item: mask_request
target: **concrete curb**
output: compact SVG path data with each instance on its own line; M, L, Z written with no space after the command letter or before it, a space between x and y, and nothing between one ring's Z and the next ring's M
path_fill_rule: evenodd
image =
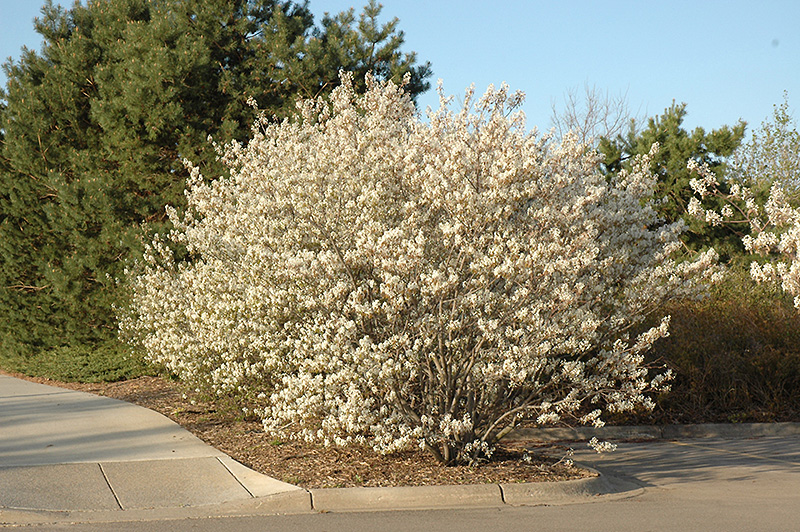
M558 482L550 482L515 484L501 484L505 504L513 506L528 506L548 504L571 503L578 501L587 501L602 496L607 497L632 497L642 493L644 488L637 483L604 474L585 466L581 466L585 469L596 472L597 476L588 478Z
M617 497L631 497L642 493L643 487L637 483L600 473L593 470L598 476L568 481L532 483L382 488L309 489L312 511L341 512L471 507L492 507L555 504L588 501L600 496ZM737 439L743 438L800 436L800 423L784 422L780 423L706 424L690 425L578 427L532 429L516 429L505 438L509 441L553 442L587 441L593 437L607 441L650 441L704 438Z
M504 505L500 486L495 484L484 485L462 485L403 487L383 488L379 487L369 488L360 488L311 489L312 505L315 511L328 512L362 511L366 510L373 511L445 508L478 507L495 507Z
M470 507L493 508L508 506L531 506L585 502L601 496L615 496L632 497L642 492L643 488L638 484L603 474L585 466L597 476L567 481L509 484L460 485L376 488L311 489L312 507L314 511L329 512L347 512L401 510L415 510Z
M511 484L459 485L400 487L306 489L292 486L290 490L254 497L247 500L234 500L217 504L192 504L174 507L131 507L124 509L101 507L91 510L84 509L64 510L40 508L0 508L0 526L34 524L130 522L159 519L186 519L212 517L342 512L357 512L470 508L500 508L506 506L533 506L567 504L593 501L599 497L612 498L624 498L636 496L644 490L640 485L593 471L598 476L568 481ZM274 479L249 470L250 487L262 481L269 483Z
M607 426L599 428L587 427L520 428L506 435L506 441L568 442L573 441L587 441L594 437L604 441L623 440L633 441L650 440L664 440L706 438L732 439L760 437L783 437L800 435L800 423L792 422L772 423L699 424L693 425L639 426Z

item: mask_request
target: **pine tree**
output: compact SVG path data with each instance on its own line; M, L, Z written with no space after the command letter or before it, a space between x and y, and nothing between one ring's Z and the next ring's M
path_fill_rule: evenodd
M639 130L633 121L627 135L614 138L601 138L598 148L605 158L604 171L609 174L616 174L624 168L629 168L633 157L647 154L655 142L659 143L659 152L652 161L651 170L658 178L655 195L659 202L657 209L660 216L667 224L683 219L689 227L682 240L691 251L714 247L724 258L743 250L738 236L728 227L713 227L687 215L688 200L694 195L688 181L695 177L687 167L688 160L692 159L699 163L707 163L725 188L726 159L741 145L746 125L742 120L733 127L725 126L707 133L701 126L690 132L684 129L682 125L687 112L685 102L678 105L674 103L662 115L649 118L645 128Z
M253 98L261 109L280 117L293 107L296 97L329 93L342 68L397 81L407 72L412 76L408 91L415 95L428 88L429 64L415 65L415 55L399 53L404 40L395 20L381 27L376 23L381 9L372 1L356 26L352 11L326 18L318 28L306 4L275 0L94 0L66 10L47 1L35 26L45 42L40 53L25 49L20 60L3 65L8 78L0 120L0 358L42 356L67 349L118 349L114 309L122 296L115 279L121 278L126 261L141 252L142 223L152 232L163 231L166 204L181 206L187 173L182 161L187 158L213 176L222 170L207 135L222 143L247 140L256 112L247 102Z

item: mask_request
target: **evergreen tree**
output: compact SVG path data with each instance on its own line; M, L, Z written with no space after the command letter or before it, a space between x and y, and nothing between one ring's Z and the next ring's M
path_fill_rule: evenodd
M741 121L732 127L724 126L708 133L700 126L690 133L681 126L687 113L685 103L678 105L674 103L661 115L648 119L647 127L639 130L633 120L627 136L619 135L615 138L600 138L599 149L605 158L604 171L613 175L625 168L629 168L633 157L648 153L654 143L659 142L659 151L652 163L651 171L659 177L654 196L661 201L657 206L658 212L664 222L670 223L683 219L689 227L683 238L685 244L691 250L714 247L723 258L742 250L739 238L729 227L713 227L687 215L688 201L694 194L688 182L695 176L686 168L689 159L708 164L724 188L726 165L725 158L731 155L741 143L744 136L746 124Z
M0 357L39 356L65 349L117 349L114 305L121 303L115 279L121 278L126 260L140 252L143 222L153 231L164 230L165 204L181 205L187 172L182 159L190 159L211 176L222 171L207 135L222 143L247 140L256 113L247 100L254 99L260 108L281 118L299 97L326 94L335 87L339 69L354 70L362 79L369 70L382 79L398 81L408 72L411 76L409 92L414 95L428 89L429 64L415 65L415 54L400 54L403 38L395 20L379 26L380 7L371 1L357 23L352 11L326 18L317 27L306 4L279 0L94 0L65 10L48 0L34 26L45 42L40 53L25 49L20 60L3 65L8 78L0 116Z

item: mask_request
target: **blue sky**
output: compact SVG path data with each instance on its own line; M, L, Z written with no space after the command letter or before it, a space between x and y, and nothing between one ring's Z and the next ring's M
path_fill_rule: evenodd
M398 17L406 38L405 51L417 51L419 61L431 61L434 72L432 86L442 77L446 92L459 95L473 82L478 92L504 81L527 94L525 109L529 125L549 129L552 104L562 102L566 91L589 85L613 95L625 94L631 110L647 116L658 114L674 100L688 103L686 126L712 129L744 118L751 128L760 125L788 90L790 107L797 110L800 100L800 0L696 0L692 1L596 0L506 0L494 2L467 0L383 0L382 20ZM0 0L0 58L18 58L22 45L37 49L42 42L31 26L41 3L37 0ZM318 21L324 12L334 13L354 6L359 13L366 0L310 0L309 5ZM434 89L420 98L422 108L439 104Z

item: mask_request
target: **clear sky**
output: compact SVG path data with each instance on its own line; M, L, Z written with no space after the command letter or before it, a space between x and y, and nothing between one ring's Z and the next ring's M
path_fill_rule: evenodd
M398 17L406 38L405 51L417 51L419 60L433 63L432 89L419 100L423 107L439 105L434 86L441 77L447 93L460 95L473 82L480 94L490 84L504 82L528 94L525 106L529 126L549 129L552 104L562 102L566 91L589 85L613 95L625 94L632 111L648 116L662 112L674 100L688 103L686 127L702 126L709 130L744 118L752 128L771 115L773 105L782 102L783 91L788 91L790 108L800 109L800 0L657 0L383 0L382 20ZM39 50L41 39L33 30L32 21L39 11L40 0L0 0L0 58L18 58L23 45ZM359 13L366 0L310 0L309 5L318 21L324 12L334 13L354 6Z

